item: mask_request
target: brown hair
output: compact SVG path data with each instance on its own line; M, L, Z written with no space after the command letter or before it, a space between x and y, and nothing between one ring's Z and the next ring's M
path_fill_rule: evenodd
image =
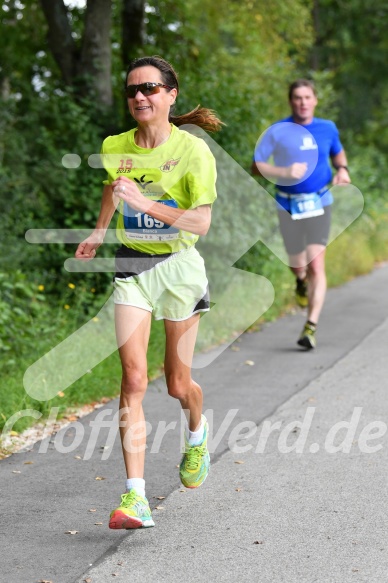
M289 89L288 96L289 100L291 100L293 95L294 90L300 87L307 87L311 88L315 96L317 96L317 94L315 86L313 81L305 79L297 79L297 80L290 84Z
M175 103L171 108L168 120L178 127L184 124L193 124L198 126L209 132L218 131L224 123L219 119L214 111L210 109L198 106L190 112L178 116L172 115ZM137 58L131 61L127 71L125 83L126 83L129 73L135 69L146 66L152 66L156 68L160 71L162 77L163 83L177 90L177 94L179 94L179 86L178 77L171 64L159 56L155 55L154 56Z

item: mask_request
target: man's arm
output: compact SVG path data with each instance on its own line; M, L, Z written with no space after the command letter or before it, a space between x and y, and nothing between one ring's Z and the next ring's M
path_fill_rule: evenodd
M305 174L307 170L307 163L295 163L287 167L274 166L265 162L257 162L253 161L251 170L253 175L258 175L262 176L267 179L275 179L279 178L284 179L301 179Z
M259 170L258 165L259 164L254 161L253 160L251 167L251 171L252 175L257 175L263 177L263 176Z
M347 165L347 158L344 150L342 150L334 156L331 156L332 163L334 167L337 171L333 178L332 185L343 184L347 184L351 183L351 181Z

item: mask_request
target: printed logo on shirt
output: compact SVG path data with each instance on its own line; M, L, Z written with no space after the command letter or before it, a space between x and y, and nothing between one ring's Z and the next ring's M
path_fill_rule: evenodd
M300 146L300 150L313 150L317 149L318 146L317 145L314 141L312 137L308 136L304 136L303 139L303 145Z
M165 162L160 168L163 172L170 172L176 167L180 160L180 158L178 159L171 159Z
M133 163L132 159L121 159L120 162L120 166L118 167L116 172L121 174L126 173L130 173L132 169L133 165Z
M134 178L135 181L141 189L146 190L146 189L148 185L153 183L153 180L148 180L150 181L145 182L145 175L141 176L140 180L136 178Z

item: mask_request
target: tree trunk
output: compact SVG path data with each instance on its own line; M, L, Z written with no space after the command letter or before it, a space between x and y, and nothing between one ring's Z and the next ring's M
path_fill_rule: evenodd
M87 4L85 19L85 26L78 72L81 78L85 78L86 87L89 87L96 100L103 106L112 106L113 101L111 79L111 44L110 37L112 4L111 0L89 0Z
M320 21L319 4L319 0L314 0L313 3L312 15L313 17L313 23L315 34L315 40L314 44L312 48L312 52L311 63L312 69L316 71L319 70L320 60L321 41L320 34Z
M85 23L81 49L79 50L73 38L67 9L62 0L40 0L48 25L48 45L59 67L65 85L75 87L75 94L92 97L101 108L110 107L113 103L111 80L111 43L110 39L112 0L88 0L85 12Z
M145 20L144 16L145 12L145 0L123 0L122 17L122 58L124 66L129 63L130 60L136 56L136 49L144 45L145 39Z
M62 0L40 0L42 8L48 24L48 44L51 52L60 69L65 85L72 85L75 73L75 64L77 61L77 52L70 25L67 15L67 10Z

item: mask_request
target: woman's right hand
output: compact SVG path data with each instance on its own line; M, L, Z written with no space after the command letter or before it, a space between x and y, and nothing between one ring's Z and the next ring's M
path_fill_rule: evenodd
M80 243L75 253L75 258L86 261L93 259L95 257L97 248L103 243L104 235L105 230L101 229L97 229L86 239Z

